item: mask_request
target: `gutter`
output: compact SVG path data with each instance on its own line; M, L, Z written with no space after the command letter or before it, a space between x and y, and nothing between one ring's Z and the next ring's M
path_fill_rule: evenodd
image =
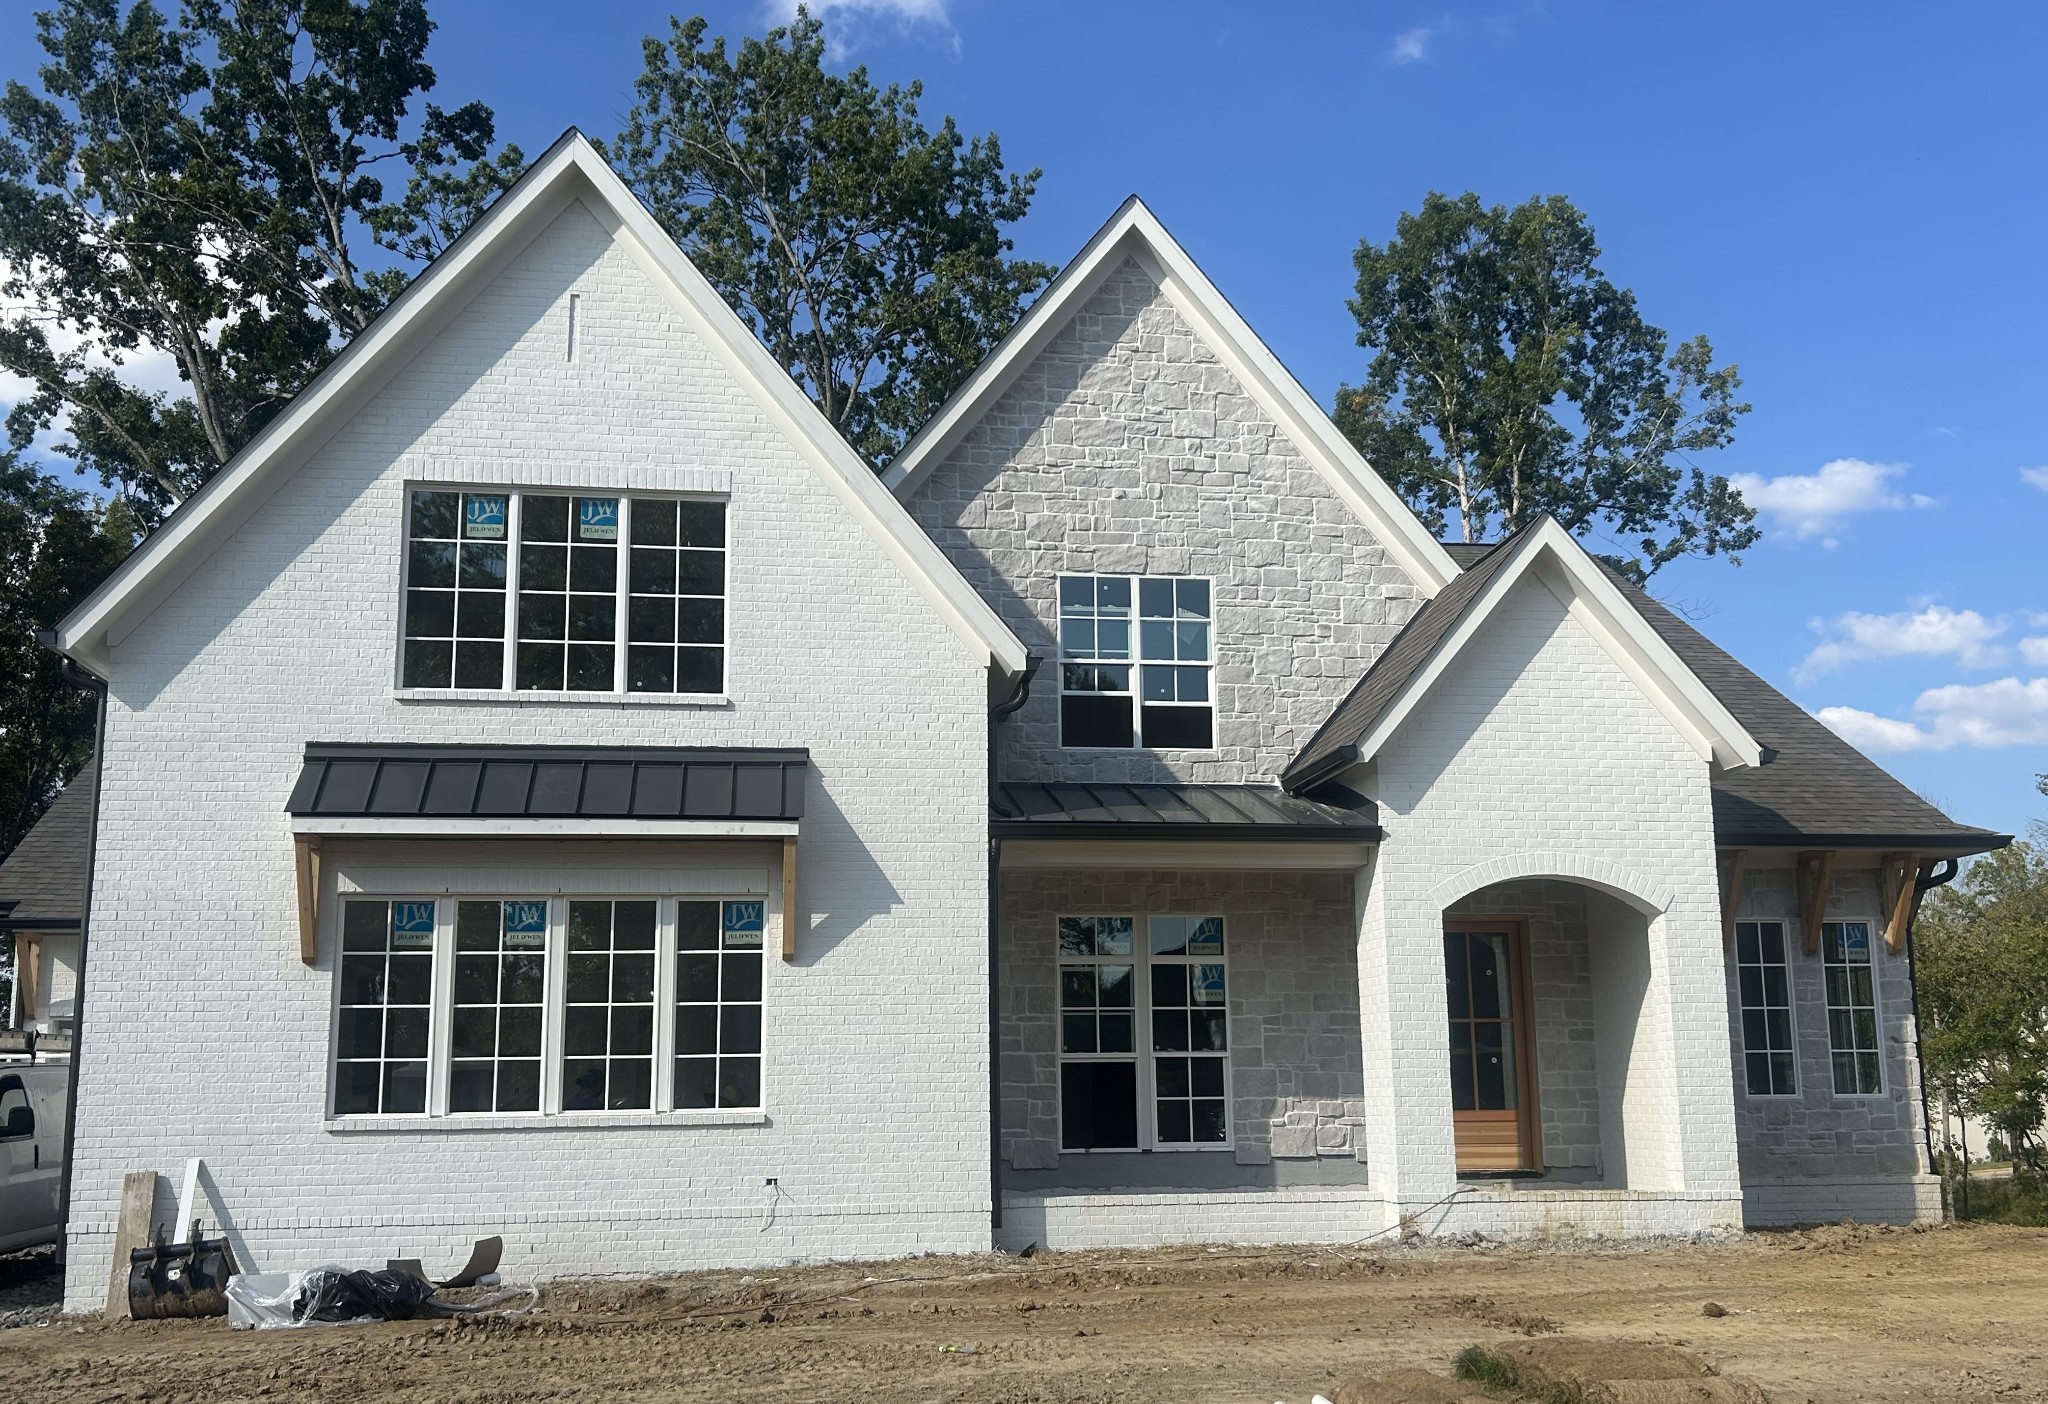
M987 916L988 1000L988 1136L991 1249L1002 1226L1001 1025L1000 938L1000 878L1003 837L993 831L988 841ZM997 722L1021 709L1029 700L1031 683L1042 661L1037 655L1027 654L1024 668L1016 678L1009 696L989 709L988 746L988 801L992 811L998 807ZM1005 810L1006 817L1018 817Z
M1917 996L1917 974L1913 938L1923 894L1950 882L1959 874L1960 864L1956 858L1941 859L1942 867L1924 878L1916 875L1914 897L1906 927L1904 946L1909 976L1909 1012L1913 1020L1916 1064L1923 1134L1923 1144L1930 1173L1940 1174L1935 1156L1928 1102L1924 1046ZM1964 1169L1967 1178L1967 1160Z
M97 833L102 793L103 762L108 698L107 680L88 670L68 655L60 655L65 679L96 695L93 753L94 787L89 823L84 890L78 924L77 970L73 997L71 1053L67 1083L63 1162L60 1175L57 1256L60 1266L66 1262L71 1211L80 1078L84 1039L90 919L97 850ZM38 642L55 649L55 631L38 632Z

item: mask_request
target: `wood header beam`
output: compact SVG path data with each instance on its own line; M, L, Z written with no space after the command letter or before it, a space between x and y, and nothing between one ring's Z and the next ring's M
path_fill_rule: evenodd
M1800 852L1797 857L1797 871L1801 920L1805 953L1810 957L1820 952L1821 929L1833 883L1836 855L1834 850L1815 850Z
M797 897L798 889L797 870L797 837L784 837L782 850L781 957L786 962L796 959L798 931L805 925Z
M1717 854L1720 879L1724 949L1733 950L1736 916L1741 894L1746 849L1721 849Z
M318 899L320 884L320 839L316 836L301 834L294 836L294 849L299 935L299 955L303 963L311 965L316 963L318 956Z

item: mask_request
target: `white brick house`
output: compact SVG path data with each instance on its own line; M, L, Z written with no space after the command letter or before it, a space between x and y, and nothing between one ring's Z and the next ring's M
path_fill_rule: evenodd
M572 133L59 631L55 643L108 684L80 1034L69 1305L98 1301L122 1174L202 1156L245 1267L456 1254L476 1235L503 1232L513 1273L547 1275L1046 1243L1354 1239L1385 1230L1662 1232L1766 1221L1931 1213L1903 938L1917 889L1943 861L1999 843L1926 807L1545 522L1492 550L1434 542L1145 211L1128 204L879 482L847 449L582 139Z

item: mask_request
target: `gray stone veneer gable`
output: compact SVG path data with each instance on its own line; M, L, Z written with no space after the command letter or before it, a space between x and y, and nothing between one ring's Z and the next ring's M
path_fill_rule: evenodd
M1002 777L1023 781L1091 778L1108 782L1258 782L1275 777L1421 603L1414 585L1364 525L1201 340L1136 261L1127 259L1083 306L906 502L914 517L1033 652L1048 661L1027 705L1000 726ZM1211 751L1063 752L1058 745L1057 576L1090 572L1206 576L1215 580L1217 746Z

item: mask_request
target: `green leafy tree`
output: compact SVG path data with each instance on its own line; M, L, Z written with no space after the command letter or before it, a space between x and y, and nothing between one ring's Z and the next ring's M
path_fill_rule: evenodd
M840 76L826 71L819 22L800 11L794 23L728 51L722 39L706 43L705 20L672 21L668 39L648 38L637 103L608 151L628 180L715 287L856 449L878 467L923 423L1016 320L1025 301L1054 271L1047 265L1013 258L1002 228L1025 215L1039 171L1006 176L996 136L963 139L951 118L930 132L917 116L921 85L876 87L862 67Z
M1403 214L1389 243L1361 242L1355 254L1358 343L1374 352L1361 385L1340 387L1334 411L1337 424L1435 531L1444 532L1453 512L1465 541L1492 540L1548 513L1576 536L1602 539L1614 549L1604 554L1640 582L1680 555L1736 555L1759 539L1754 513L1725 477L1696 466L1692 456L1730 443L1738 416L1747 412L1735 366L1717 367L1703 335L1669 348L1666 333L1643 320L1631 291L1614 286L1597 267L1600 252L1585 216L1563 197L1533 198L1513 210L1431 192L1419 212Z
M1954 1108L1989 1122L2011 1149L2022 1176L2042 1173L2044 1115L2048 1115L2048 848L2022 841L1974 861L1956 883L1930 893L1915 928L1915 973L1926 1073Z
M59 455L128 496L145 526L182 500L239 450L376 315L411 275L374 247L416 262L437 253L523 165L516 147L493 153L493 114L477 102L450 111L428 104L415 124L407 112L436 81L423 56L432 28L423 0L185 0L174 19L145 0L62 0L37 16L41 91L10 81L0 99L0 291L23 309L0 322L0 366L33 383L6 420L16 450L56 432ZM181 382L177 394L135 383L136 358L167 354Z

